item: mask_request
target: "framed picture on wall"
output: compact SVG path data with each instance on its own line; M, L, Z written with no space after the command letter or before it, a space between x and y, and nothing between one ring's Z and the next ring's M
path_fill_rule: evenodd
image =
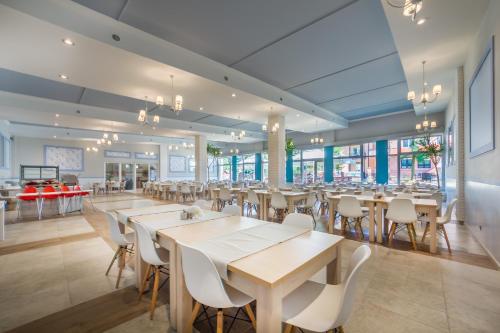
M170 155L169 158L169 170L170 172L174 172L181 173L186 172L186 157L184 156Z
M492 150L495 148L495 128L494 123L495 101L494 96L495 92L494 81L494 37L492 37L476 69L469 85L469 103L470 157L474 157Z
M59 166L59 171L84 171L84 151L82 148L70 147L57 146L53 146L46 145L44 148L44 164L50 166Z

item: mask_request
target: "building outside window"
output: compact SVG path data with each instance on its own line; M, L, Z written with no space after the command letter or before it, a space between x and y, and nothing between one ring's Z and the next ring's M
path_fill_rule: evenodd
M208 159L207 163L208 175L208 179L211 180L217 180L219 179L218 172L218 159L213 157L214 156L209 156Z
M364 143L362 149L363 147L363 163L362 167L363 171L362 178L364 181L371 182L375 182L376 178L376 142L371 142L369 143Z
M362 167L361 154L361 145L351 145L347 146L342 146L334 147L334 181L348 181L361 182L361 171Z
M255 154L247 154L242 156L243 164L243 180L255 180Z
M305 183L321 182L324 178L324 151L323 147L318 149L314 149L304 150L301 152L302 156L302 182Z
M218 168L218 176L220 180L227 181L231 180L231 158L229 157L219 157L217 162Z
M301 183L302 181L302 175L301 156L301 151L296 149L292 157L293 161L293 182L296 183Z

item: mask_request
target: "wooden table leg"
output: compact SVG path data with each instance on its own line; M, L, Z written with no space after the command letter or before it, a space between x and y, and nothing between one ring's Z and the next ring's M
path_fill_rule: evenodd
M244 199L243 194L241 191L238 195L238 205L240 206L241 210L240 215L243 216L244 216Z
M370 242L374 242L375 240L375 203L371 201L369 203L368 201L369 215L369 240Z
M377 203L376 207L376 211L377 231L377 241L378 243L382 243L383 241L383 233L382 235L383 229L383 225L384 221L383 214L383 206L381 203Z
M169 298L170 302L169 306L170 316L170 326L174 329L178 328L177 327L177 270L176 272L177 264L176 260L177 256L177 246L173 243L169 248Z
M139 243L137 235L137 232L135 232L135 244L134 248L135 254L135 262L136 282L136 286L139 290L140 289L147 266L147 264L143 261L140 253L140 249L138 245Z
M262 220L268 221L268 212L269 210L268 205L268 201L266 196L264 194L262 197Z
M330 201L329 210L328 227L328 231L329 233L333 233L335 221L335 215L337 203L337 200L331 199Z
M437 251L437 227L436 225L437 211L435 208L431 207L428 212L428 214L430 225L430 253L436 253Z
M337 251L336 258L331 262L327 265L327 283L330 284L340 284L341 282L341 275L342 271L341 262L341 249L340 245L337 245L336 249Z
M256 312L257 320L256 326L257 324L256 332L259 333L278 332L282 332L282 299L280 293L280 288L267 288L264 286L259 286L256 299L257 301L257 314Z
M287 200L288 208L287 206L288 212L289 214L294 212L295 207L294 200L292 197L289 197Z
M177 301L177 332L182 333L192 333L193 326L192 328L191 317L193 304L192 298L186 286L182 269L181 258L181 251L177 247L176 254L176 269L175 273L176 277Z

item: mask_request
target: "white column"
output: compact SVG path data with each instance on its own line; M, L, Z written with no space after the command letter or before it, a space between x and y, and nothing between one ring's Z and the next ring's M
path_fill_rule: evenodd
M284 117L279 115L269 115L268 120L268 161L269 185L277 187L284 185L285 181L286 167L286 159L285 146L286 142ZM278 127L274 132L272 130L274 126L275 128L277 123Z
M163 143L161 144L160 145L160 152L159 161L160 167L159 165L160 171L160 181L166 181L168 178L168 154L169 156L168 144Z
M206 136L196 135L195 138L195 180L205 183L208 177L207 172L208 155L207 154L207 141Z

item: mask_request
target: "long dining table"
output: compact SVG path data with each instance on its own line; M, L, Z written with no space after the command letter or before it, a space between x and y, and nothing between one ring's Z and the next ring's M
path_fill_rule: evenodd
M389 203L396 197L390 197L374 198L374 196L354 195L355 198L359 200L362 205L369 208L369 238L370 242L374 242L376 240L379 244L383 242L384 211L388 209ZM430 233L430 253L437 253L437 227L436 223L437 217L437 210L438 206L436 200L430 199L413 198L412 201L415 206L415 210L419 213L427 213L430 224L429 235ZM334 196L328 196L329 204L329 210L328 231L333 234L335 219L335 215L338 203L341 199L341 195L336 195Z
M305 229L292 237L233 261L227 263L227 276L223 277L226 283L256 299L257 309L257 332L280 332L282 323L282 298L306 281L323 267L327 266L327 282L333 284L340 283L341 273L341 258L340 247L343 237ZM242 216L229 216L219 212L204 211L205 218L198 220L180 220L180 212L187 206L179 205L163 205L154 207L116 211L120 221L133 227L134 223L144 223L155 228L156 241L169 252L170 292L170 323L177 332L192 332L191 316L193 307L193 301L185 285L179 243L193 246L239 232L247 231L260 226L271 226L278 231L291 227ZM139 247L136 247L136 264L137 286L139 286L145 271L145 265L140 256Z
M259 200L258 218L263 220L267 220L269 211L272 192L268 190L254 190ZM296 203L307 200L309 192L300 192L284 191L280 191L284 196L287 203L288 212L290 213L294 212L295 207ZM243 216L243 203L247 196L248 191L247 189L239 190L237 203L241 208L241 213Z

